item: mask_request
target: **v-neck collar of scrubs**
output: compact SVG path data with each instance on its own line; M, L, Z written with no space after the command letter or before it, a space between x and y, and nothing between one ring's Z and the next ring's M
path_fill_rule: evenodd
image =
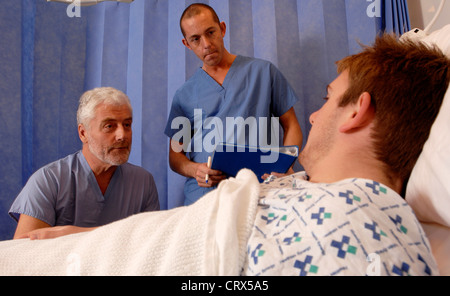
M121 173L121 166L118 166L113 174L104 195L102 192L93 172L82 152L80 150L79 155L80 162L88 177L88 181L90 185L93 189L94 187L99 201L103 202L102 201L106 200L112 190L113 185L116 183L116 179L120 177Z
M241 58L242 57L238 55L234 60L229 69L222 84L219 83L202 68L200 68L200 72L213 87L219 92L226 89L230 83L238 65Z

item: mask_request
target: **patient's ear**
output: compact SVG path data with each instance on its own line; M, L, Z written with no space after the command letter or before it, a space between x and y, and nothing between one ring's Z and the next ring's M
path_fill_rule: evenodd
M374 118L375 112L373 105L371 103L371 95L367 92L363 92L360 96L356 104L349 106L351 109L345 122L340 126L339 131L344 133L352 131L352 130L361 128L366 126L371 123Z

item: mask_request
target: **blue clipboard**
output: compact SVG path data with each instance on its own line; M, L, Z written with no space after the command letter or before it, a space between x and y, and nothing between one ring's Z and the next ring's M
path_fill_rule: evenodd
M240 170L244 168L252 170L257 176L259 181L264 182L261 178L265 173L277 172L278 173L286 173L298 157L299 153L299 149L298 146L263 147L242 145L226 143L220 143L215 148L212 158L212 169L221 171L229 177L235 177Z

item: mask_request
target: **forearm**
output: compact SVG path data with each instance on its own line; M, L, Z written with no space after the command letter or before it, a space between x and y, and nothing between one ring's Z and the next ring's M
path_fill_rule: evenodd
M183 176L191 178L195 178L195 172L197 171L198 163L196 163L188 159L188 158L183 151L177 152L173 148L173 146L170 147L169 156L169 164L172 170L177 173ZM171 145L176 145L176 148L180 147L180 144L172 142L171 141Z
M51 225L31 216L23 214L21 214L17 225L15 233L13 238L16 239L27 238L28 233L29 233L38 229L46 228L51 227Z
M286 146L297 145L301 150L303 138L301 129L299 125L295 126L293 126L285 129L284 132L283 145Z
M301 150L303 139L302 131L299 124L293 108L292 108L282 116L280 118L281 125L283 129L284 134L283 141L283 145L288 146L293 145L297 145Z
M299 124L293 108L292 108L283 115L280 119L284 134L283 141L283 146L289 146L296 145L301 149L302 147L303 137L301 128ZM295 161L289 170L288 169L288 174L294 173L293 168Z
M224 179L227 177L219 171L208 168L206 163L197 163L189 160L183 151L179 149L181 144L172 142L169 153L169 163L172 170L183 176L196 179L197 182L200 187L210 187L215 186ZM210 176L207 183L206 181L206 175Z
M66 226L61 226L49 227L37 229L21 235L14 238L16 239L29 238L30 240L41 239L48 239L55 238L67 235L72 234L83 232L92 231L98 227L81 227L68 225Z

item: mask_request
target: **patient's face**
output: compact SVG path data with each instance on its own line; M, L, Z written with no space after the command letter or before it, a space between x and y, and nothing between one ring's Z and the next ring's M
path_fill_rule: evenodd
M344 70L327 88L327 96L324 98L325 102L319 110L311 114L310 118L311 128L306 145L300 155L299 161L303 166L308 174L310 174L314 167L317 164L328 156L334 147L339 128L341 111L339 112L341 107L338 107L339 100L348 88L348 72Z
M87 139L87 143L90 153L103 163L111 165L119 165L127 162L131 149L132 135L132 131L131 127L132 123L132 114L130 108L126 105L115 106L113 105L101 104L95 108L95 116L90 122L86 135Z

